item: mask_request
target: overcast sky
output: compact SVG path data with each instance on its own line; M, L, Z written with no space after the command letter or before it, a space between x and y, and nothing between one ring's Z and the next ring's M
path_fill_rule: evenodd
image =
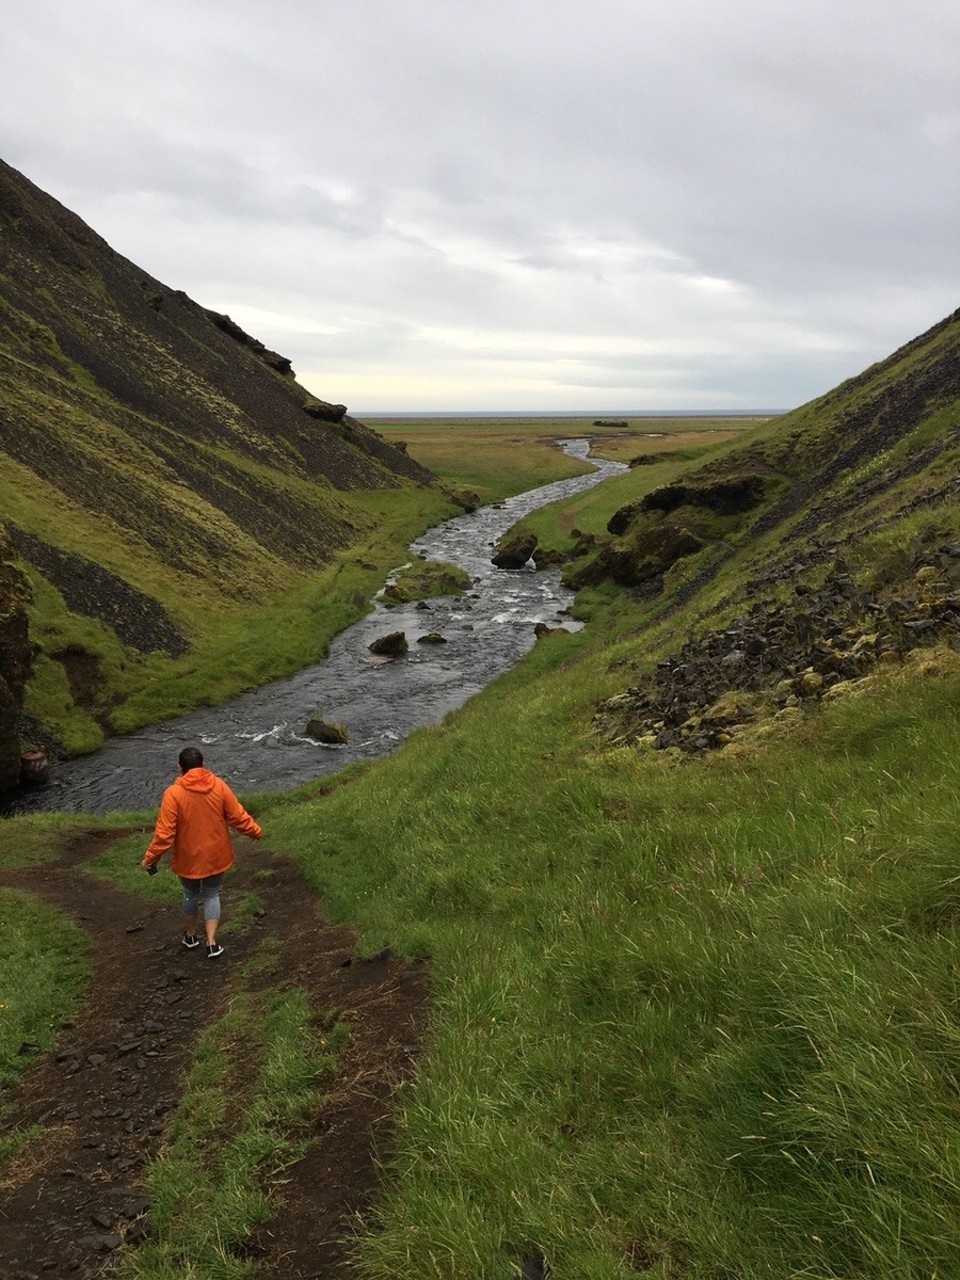
M853 375L960 306L960 4L951 0L312 0L0 0L2 158L86 220L120 252L167 284L222 312L292 360L299 379L321 398L346 403L356 416L392 410L726 410L793 407Z

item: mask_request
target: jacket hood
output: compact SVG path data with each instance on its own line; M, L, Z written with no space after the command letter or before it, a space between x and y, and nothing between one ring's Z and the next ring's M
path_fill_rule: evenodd
M175 780L176 784L191 792L208 792L212 790L216 781L215 775L206 768L199 767L190 770Z

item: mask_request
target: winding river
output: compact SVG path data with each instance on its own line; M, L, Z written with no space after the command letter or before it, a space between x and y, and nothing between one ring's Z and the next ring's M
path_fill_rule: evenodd
M595 471L541 487L436 526L411 545L411 554L452 563L468 571L473 585L463 596L433 599L422 605L386 607L378 600L370 614L335 637L325 660L229 701L110 740L93 755L53 766L49 784L23 793L13 802L12 811L57 810L95 814L152 807L176 772L176 757L182 745L201 744L207 764L239 791L280 791L356 762L389 754L416 727L436 723L520 659L533 646L537 622L574 630L580 626L564 614L573 595L560 584L560 570L500 570L491 563L492 544L522 516L548 503L579 493L624 468L623 464L588 458L589 440L565 441L564 452L594 464ZM312 715L345 725L350 739L346 746L322 746L304 735L305 724ZM401 659L376 658L367 647L378 635L404 630L411 648ZM439 631L447 644L417 644L418 636Z

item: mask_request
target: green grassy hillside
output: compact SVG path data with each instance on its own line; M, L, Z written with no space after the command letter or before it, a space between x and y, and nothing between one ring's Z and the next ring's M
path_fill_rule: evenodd
M960 899L955 837L960 725L958 466L958 316L887 362L683 473L671 462L642 467L578 500L576 522L637 545L669 519L698 532L704 548L626 589L603 575L580 594L591 625L576 636L549 635L515 671L381 765L346 774L339 785L270 801L265 818L337 916L360 922L369 951L385 946L431 957L436 995L431 1049L401 1107L400 1146L389 1191L360 1248L360 1275L445 1278L543 1272L563 1280L623 1280L634 1274L702 1280L802 1277L885 1280L960 1275L960 1106L956 1068ZM747 510L727 513L701 500L711 485L755 475L765 479ZM569 539L570 511L564 505L538 518L542 538ZM604 529L616 512L668 487L672 494L618 519L619 535ZM748 702L720 734L706 732L705 716ZM678 695L691 679L700 687L686 703Z
M886 361L815 402L689 461L663 456L534 519L540 541L568 553L585 630L545 636L519 666L437 727L417 732L390 758L282 796L248 797L272 843L292 853L330 915L359 925L362 949L429 957L433 1002L428 1042L413 1082L398 1093L398 1139L380 1202L359 1227L354 1273L370 1280L452 1280L543 1275L562 1280L929 1280L960 1275L960 1019L960 906L955 797L960 769L960 435L960 316L954 316ZM6 857L18 859L20 831L36 857L37 822L9 826ZM223 1274L254 1274L256 1265L232 1250ZM472 482L466 453L458 482Z
M455 508L427 470L337 406L316 400L297 382L289 361L242 331L229 317L210 312L120 257L85 223L0 162L0 516L32 586L31 641L39 650L26 700L27 730L71 751L94 748L105 730L121 730L239 689L314 658L379 585L358 560L382 572L413 534ZM280 652L258 638L279 620L291 640Z

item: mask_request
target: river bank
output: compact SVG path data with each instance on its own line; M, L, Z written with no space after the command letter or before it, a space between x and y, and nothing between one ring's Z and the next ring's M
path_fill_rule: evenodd
M534 489L437 525L410 546L411 555L447 561L465 570L472 582L469 593L390 608L378 597L368 615L336 636L325 660L229 701L110 740L93 755L56 765L46 786L13 796L7 812L57 810L98 814L153 806L176 771L176 755L184 742L200 743L212 767L238 790L279 791L358 761L378 758L395 749L416 727L437 722L518 661L534 645L536 623L577 628L565 613L573 594L561 585L559 570L500 570L491 563L492 544L519 519L543 505L580 492L625 469L620 463L592 459L595 471ZM305 735L306 723L314 714L344 725L349 733L346 746L325 746ZM378 635L404 630L411 649L400 659L376 658L367 647ZM562 446L571 456L587 460L589 440L576 440ZM430 633L442 635L444 643L419 644Z

